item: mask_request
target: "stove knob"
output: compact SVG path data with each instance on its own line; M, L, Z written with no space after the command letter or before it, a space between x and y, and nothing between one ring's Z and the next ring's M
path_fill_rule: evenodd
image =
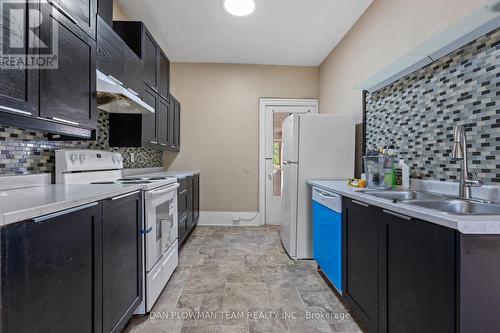
M71 161L73 164L77 162L79 158L80 157L76 154L72 154L70 157Z
M113 163L117 163L118 159L119 158L115 155L113 155L112 158Z
M123 158L120 156L118 156L118 162L121 163L123 162Z
M84 154L80 154L79 157L80 162L83 163L87 160L87 156Z

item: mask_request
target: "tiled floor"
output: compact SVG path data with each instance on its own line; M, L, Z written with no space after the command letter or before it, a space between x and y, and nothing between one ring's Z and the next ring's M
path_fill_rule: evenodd
M320 332L361 332L346 310L318 273L313 261L291 261L283 250L279 237L279 229L275 227L202 227L198 226L194 231L180 253L178 268L149 316L134 317L126 332L179 332L184 333L205 332L216 333L240 332L257 332L268 333L291 332L309 333Z

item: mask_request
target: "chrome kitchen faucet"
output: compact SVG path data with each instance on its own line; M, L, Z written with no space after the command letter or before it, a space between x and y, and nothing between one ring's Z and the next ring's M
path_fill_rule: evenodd
M461 160L460 180L459 187L459 197L467 199L471 199L471 187L478 187L482 186L482 182L478 178L477 174L474 169L469 172L468 167L467 156L467 139L465 129L462 125L457 125L454 129L454 141L452 153L452 160ZM469 179L469 173L473 176Z

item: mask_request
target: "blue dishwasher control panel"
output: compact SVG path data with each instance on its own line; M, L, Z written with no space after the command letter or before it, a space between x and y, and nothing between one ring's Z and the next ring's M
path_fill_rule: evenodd
M313 248L314 258L323 272L341 295L342 293L342 198L340 195L326 191L313 187L312 191L313 231Z

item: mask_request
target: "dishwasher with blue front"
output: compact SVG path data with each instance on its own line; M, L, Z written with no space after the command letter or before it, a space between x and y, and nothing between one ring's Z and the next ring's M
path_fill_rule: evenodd
M342 293L342 197L337 194L313 187L312 192L313 230L313 254L319 268L334 286L341 295Z

